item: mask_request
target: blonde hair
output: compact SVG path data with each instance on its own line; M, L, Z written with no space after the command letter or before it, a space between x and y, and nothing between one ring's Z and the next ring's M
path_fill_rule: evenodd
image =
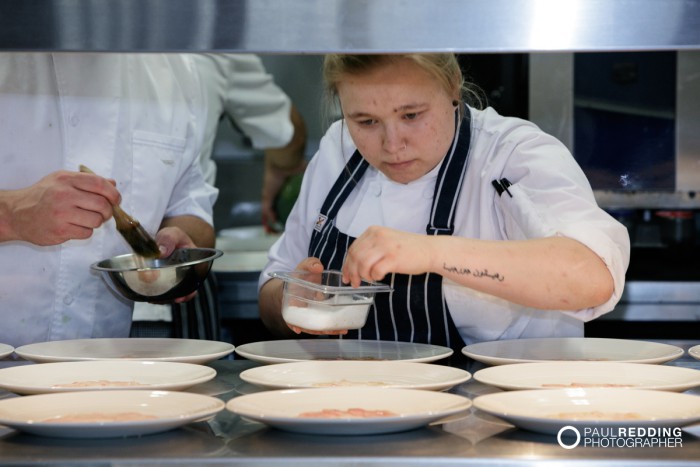
M455 54L449 53L415 53L411 54L368 54L364 55L330 54L325 56L323 67L323 76L325 84L325 98L328 110L337 103L338 91L338 84L348 75L363 74L380 66L394 63L406 59L411 60L439 82L448 95L456 97L474 107L482 108L484 100L482 91L475 85L466 81Z

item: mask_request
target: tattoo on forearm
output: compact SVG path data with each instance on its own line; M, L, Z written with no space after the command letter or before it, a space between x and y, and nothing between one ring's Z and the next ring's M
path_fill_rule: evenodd
M500 282L504 282L505 277L498 273L491 273L486 269L480 270L453 266L449 266L443 262L443 268L446 272L453 273L459 275L470 275L476 278L489 278Z

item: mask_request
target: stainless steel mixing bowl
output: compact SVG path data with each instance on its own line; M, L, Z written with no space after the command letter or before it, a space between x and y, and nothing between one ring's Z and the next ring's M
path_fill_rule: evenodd
M215 259L223 255L223 252L217 249L201 248L177 249L168 258L147 259L134 254L126 254L103 260L95 263L90 266L92 270L100 272L106 283L118 294L132 301L146 301L151 302L170 301L187 295L198 289L208 274Z

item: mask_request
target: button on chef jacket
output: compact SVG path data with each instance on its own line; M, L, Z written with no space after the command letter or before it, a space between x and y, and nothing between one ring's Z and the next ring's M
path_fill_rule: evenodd
M80 164L85 164L98 174L114 179L122 196L122 208L139 220L150 233L155 233L164 217L194 215L210 223L217 190L205 182L198 161L205 107L202 88L197 74L189 59L177 55L139 54L5 53L0 58L0 189L19 189L32 185L49 173L59 170L77 171ZM60 245L38 246L18 241L0 243L0 342L16 346L43 341L95 337L128 337L133 303L115 296L89 267L94 262L131 251L110 220L85 240L72 240Z
M597 206L590 185L581 169L563 144L531 123L520 119L500 116L494 109L477 110L470 107L472 138L467 172L455 212L455 236L493 240L518 240L559 235L580 241L600 256L614 278L614 293L607 302L594 308L562 312L529 308L444 280L443 289L452 318L466 344L483 341L531 337L574 337L583 335L583 323L613 309L622 294L630 251L629 237L625 227ZM435 182L440 164L419 179L407 184L393 182L371 166L338 212L336 228L352 237L358 237L371 225L381 225L405 231L424 234L431 206ZM307 168L298 201L289 216L284 233L270 250L269 261L260 276L259 288L267 281L271 271L294 270L299 262L306 257L313 228L326 195L356 148L345 126L340 121L334 123L322 139L318 151ZM513 197L505 193L500 197L490 182L506 177L513 185L509 189ZM532 269L541 267L536 259Z

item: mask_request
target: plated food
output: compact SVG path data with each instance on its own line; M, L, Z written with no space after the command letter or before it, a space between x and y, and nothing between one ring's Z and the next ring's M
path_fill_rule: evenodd
M463 354L475 360L491 365L498 365L518 363L550 361L596 361L642 363L658 364L670 361L681 357L684 353L682 348L668 344L654 342L620 339L596 338L538 338L505 340L484 342L468 345L461 350Z
M509 390L567 388L584 388L597 387L650 389L680 392L700 386L700 370L671 366L638 363L598 362L580 361L582 362L542 362L495 366L479 370L474 375L475 380L490 385Z
M428 362L439 360L451 356L454 351L447 347L425 344L391 341L387 341L343 339L302 339L300 340L282 340L264 341L249 343L236 347L235 352L243 357L253 361L270 364L315 360L345 360L378 361L390 360L397 361Z
M0 388L19 394L35 394L59 392L127 389L180 390L214 379L217 371L207 366L177 362L113 361L81 361L79 362L60 362L37 365L24 365L0 369Z
M351 408L346 410L334 409L323 409L319 411L303 412L299 414L299 417L304 418L323 418L328 419L332 418L341 419L371 418L390 417L395 417L399 415L394 412L380 409L374 410L370 410L359 408Z
M7 344L4 344L0 343L0 359L2 359L10 355L14 352L14 347Z
M224 402L214 397L183 392L137 390L121 391L111 391L67 392L63 393L32 395L0 400L0 424L21 431L43 436L66 438L108 438L151 434L170 430L193 422L208 419L225 408Z
M458 368L426 363L385 361L306 361L264 366L247 369L240 373L240 378L249 383L268 388L278 389L287 388L357 387L369 387L400 388L434 390L445 390L469 380L471 376L469 372Z
M193 339L165 338L95 338L71 340L52 341L21 346L15 349L15 353L22 358L40 363L51 362L85 361L94 360L138 360L179 362L200 364L215 360L230 354L234 351L234 345L224 342Z
M398 432L419 428L448 417L468 412L472 401L462 396L441 392L410 389L354 387L344 388L295 389L269 391L235 397L226 404L227 409L241 416L282 430L301 433L329 435L363 435Z
M474 407L504 420L522 429L548 434L557 434L562 427L569 425L581 430L608 427L680 427L700 421L700 397L692 395L673 392L638 389L625 390L610 388L576 388L570 389L528 390L503 392L479 396L474 399Z

